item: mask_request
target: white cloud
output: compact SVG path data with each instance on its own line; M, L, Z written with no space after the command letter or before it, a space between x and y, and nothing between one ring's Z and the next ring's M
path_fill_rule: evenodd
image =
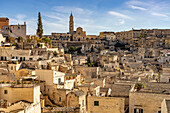
M45 20L43 20L44 25L43 23L44 28L44 32L45 30L44 34L51 34L53 32L66 32L64 33L68 32L68 29L66 25L60 24L58 23Z
M138 9L139 10L146 11L148 9L145 8L132 5L128 6L133 9Z
M146 2L142 2L138 0L130 0L125 3L128 5L133 5L142 6L140 5L144 6L148 4ZM150 5L150 4L149 3L149 5Z
M107 12L111 15L112 15L126 19L134 20L133 19L133 18L124 14L113 11L112 11Z
M126 21L122 20L120 22L121 25L125 24L125 22Z
M10 21L9 20L10 24L16 25L17 24L25 24L23 23L27 20L26 19L27 16L23 14L17 14L14 18L10 18L9 17Z
M69 13L73 12L75 15L75 13L78 14L84 14L89 15L93 13L94 12L90 10L77 7L73 7L63 6L56 6L52 8L54 10L61 13Z
M147 10L145 17L147 18L147 15L162 17L164 17L168 18L170 16L166 15L170 13L168 12L170 9L169 7L170 3L166 1L161 0L163 1L145 0L130 0L126 2L126 3L129 7L133 9L137 9L142 11L146 11ZM162 12L164 13L159 13Z
M37 24L37 19L35 18L30 18L26 20L27 24L27 34L31 35L35 35L36 34Z
M21 20L27 17L27 16L23 14L20 14L16 15L16 18L20 20Z
M60 20L61 20L63 19L57 16L48 14L45 14L43 15L49 18Z
M153 14L151 15L162 17L169 17L167 15L159 13L154 12L150 14Z
M24 20L20 20L15 18L8 18L10 19L9 23L10 21L10 25L23 24L24 24Z

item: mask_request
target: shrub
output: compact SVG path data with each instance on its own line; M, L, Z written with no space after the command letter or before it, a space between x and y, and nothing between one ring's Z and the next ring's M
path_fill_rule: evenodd
M36 81L34 82L37 84L40 82Z
M26 84L25 80L23 83L24 84Z
M135 89L139 90L146 87L145 86L145 85L141 83L137 83L136 85L135 83Z
M18 44L17 43L13 43L12 46L18 46Z
M15 80L13 83L14 84L16 84Z
M9 81L5 82L8 84L11 82Z
M55 52L53 54L55 57L59 55L57 54L59 53Z

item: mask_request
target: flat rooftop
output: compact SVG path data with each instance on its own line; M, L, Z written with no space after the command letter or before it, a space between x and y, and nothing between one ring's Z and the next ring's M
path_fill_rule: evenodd
M33 84L0 84L0 88L6 87L17 88L32 88L40 85L37 83Z
M134 92L146 93L150 93L161 94L170 94L170 83L144 83L145 86L146 87L139 90Z

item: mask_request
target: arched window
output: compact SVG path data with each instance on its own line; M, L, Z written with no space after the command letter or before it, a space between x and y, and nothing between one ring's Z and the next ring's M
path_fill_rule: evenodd
M3 56L1 56L1 60L3 60Z

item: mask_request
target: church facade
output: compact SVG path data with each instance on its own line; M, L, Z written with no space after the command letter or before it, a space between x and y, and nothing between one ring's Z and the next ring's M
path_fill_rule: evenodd
M78 27L75 32L74 29L74 18L72 13L71 12L69 19L69 32L65 33L52 33L52 40L58 40L73 41L88 41L96 39L100 38L98 37L100 36L94 35L86 35L86 31L84 31L82 27Z

